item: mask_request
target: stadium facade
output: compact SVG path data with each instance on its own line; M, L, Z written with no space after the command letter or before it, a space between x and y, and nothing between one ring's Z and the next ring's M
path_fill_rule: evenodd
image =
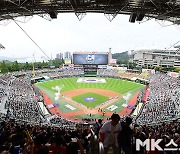
M139 50L133 51L131 57L131 61L135 63L139 66L150 66L154 67L154 66L171 67L180 67L180 53L176 52L176 50L159 50L156 49L152 50Z

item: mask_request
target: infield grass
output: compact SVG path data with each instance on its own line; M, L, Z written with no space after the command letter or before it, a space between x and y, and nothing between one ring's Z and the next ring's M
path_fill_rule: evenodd
M93 108L102 103L108 100L109 99L108 97L97 94L95 93L89 92L81 95L79 95L72 97L72 101L73 100L79 103L80 103L89 108ZM87 98L90 97L94 99L94 101L86 101L86 97Z

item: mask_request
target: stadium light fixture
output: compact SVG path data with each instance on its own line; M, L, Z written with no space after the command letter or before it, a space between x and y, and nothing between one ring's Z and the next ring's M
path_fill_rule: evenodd
M57 19L57 13L55 11L51 11L48 13L52 19Z
M0 49L5 49L5 48L1 43L0 45Z
M138 13L137 16L136 21L142 21L145 15L144 13Z
M130 15L129 22L134 23L135 23L137 17L137 13L132 12Z

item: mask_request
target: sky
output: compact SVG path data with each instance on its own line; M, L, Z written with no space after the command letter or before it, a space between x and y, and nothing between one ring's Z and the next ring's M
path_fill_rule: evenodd
M36 16L25 18L26 22L25 23L19 22L24 18L19 18L17 22L24 30L40 47L49 57L55 58L56 54L59 53L68 51L71 52L80 51L84 51L93 52L91 51L107 52L111 48L112 53L118 53L131 50L146 49L163 49L168 48L172 45L180 40L180 26L176 26L169 22L155 21L154 19L140 23L129 23L129 15L117 15L115 19L111 22L106 18L104 14L96 13L88 13L80 22L74 13L60 13L56 19L49 21L38 16ZM0 43L6 48L0 51L0 56L13 57L19 58L28 57L32 59L34 53L35 59L46 59L46 57L42 52L25 34L22 29L18 27L14 21L10 21L8 25L3 25L8 21L0 22Z

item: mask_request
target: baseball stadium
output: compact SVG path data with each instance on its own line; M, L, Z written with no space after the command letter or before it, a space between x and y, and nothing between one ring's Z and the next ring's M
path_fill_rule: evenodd
M68 65L64 65L60 68L35 70L27 72L19 72L3 74L0 78L1 92L1 101L0 105L1 113L1 132L2 141L1 148L9 151L13 154L22 149L27 153L45 154L50 152L54 154L66 154L71 153L74 147L70 146L76 146L75 153L102 154L109 151L109 154L115 153L116 150L111 147L108 150L102 136L103 130L107 123L111 124L114 129L119 129L120 135L127 129L132 130L126 123L130 120L131 127L135 130L134 135L139 134L148 139L142 131L142 127L146 133L150 130L157 128L157 123L159 129L163 130L165 125L173 128L174 138L178 146L179 118L179 80L175 73L171 72L167 74L160 72L156 72L152 69L145 69L140 72L136 70L132 70L122 67L114 67L110 65L111 53L107 52L103 53L99 52L74 52L72 55L72 63ZM19 133L13 134L8 140L18 146L13 146L8 150L9 145L4 145L7 140L3 133L9 130L3 129L10 127ZM27 143L28 149L21 147L20 142L20 138L28 141L21 141ZM126 134L123 138L122 142L126 141L127 136L133 135L130 133L124 133ZM130 153L134 154L138 149L127 148L134 151ZM131 143L130 139L130 145L136 145L137 143ZM122 147L123 151L127 150ZM41 148L46 151L41 151ZM48 146L44 145L50 143ZM136 138L139 139L138 135Z
M53 80L50 76L47 80L41 80L34 85L43 95L46 105L52 114L57 114L70 120L81 121L85 119L94 120L101 118L102 119L108 119L113 113L117 113L122 116L126 115L131 113L136 104L139 93L145 89L143 84L132 81L125 78L123 79L117 76L113 76L118 70L110 70L107 75L109 76L105 76L102 74L108 70L97 69L101 65L108 65L108 53L86 53L73 53L73 65L83 65L83 68L80 70L75 70L80 73L82 72L84 73L84 77L82 74L74 76L72 70L68 70L67 76L58 78L60 77L55 76Z
M0 154L180 154L180 50L179 41L173 43L171 42L178 38L178 32L168 28L172 25L176 25L175 30L180 24L180 0L162 0L158 1L152 0L124 0L120 1L114 0L31 0L2 0L0 3L0 23L7 26L12 21L33 43L43 55L47 62L37 62L33 53L33 63L21 62L17 61L25 58L6 60L4 56L0 64ZM133 27L122 25L123 20L119 18L115 22L119 24L110 23L111 27L105 27L106 21L102 24L100 20L93 20L93 25L86 22L75 25L73 19L69 21L64 25L62 23L65 21L61 15L61 23L53 22L54 27L49 27L50 23L40 22L39 17L49 21L57 19L57 15L64 13L74 13L80 22L87 13L101 13L111 22L116 16L121 14L129 16L129 23L143 23L153 19L160 25L168 30L166 36L161 34L167 31L158 29L155 32L156 26L147 27L146 32L140 24ZM1 33L2 43L0 46L0 50L5 50L3 44L7 43L9 53L15 52L11 55L15 56L22 52L25 56L29 55L28 51L37 52L30 44L25 44L26 40L18 30L14 30L12 24L6 30L3 26ZM64 57L62 53L58 53L55 59L50 58L40 46L42 43L49 52L53 50L69 50ZM39 16L34 20L39 23L34 27L31 22L27 27L21 26L20 22L24 23L30 20L34 16ZM126 52L111 54L111 48L106 52L107 46L117 47L117 53L121 48ZM153 46L156 44L161 45L161 49L141 49L144 44ZM27 30L37 37L38 43L25 31ZM140 42L141 50L135 50ZM18 41L20 48L15 45ZM87 30L81 26L88 26ZM165 20L169 25L163 24ZM127 46L125 50L123 49L123 45ZM103 48L98 48L99 43ZM12 25L8 32L4 33ZM87 49L90 51L78 51ZM134 49L130 50L132 44ZM74 31L69 31L71 27ZM147 33L152 30L152 34ZM170 43L170 47L166 46ZM9 38L8 33L11 34Z
M37 83L36 86L39 90L40 89L48 106L53 106L54 102L58 106L57 109L52 108L50 112L57 113L67 118L82 118L95 118L93 119L101 118L105 118L109 117L114 112L118 113L122 115L129 113L130 110L126 109L124 109L123 104L128 106L131 110L136 103L137 96L144 86L138 83L133 83L133 82L120 79L108 78L95 78L97 77L89 78L83 78L73 77L71 78L65 78L47 81L41 83ZM103 116L104 110L105 114Z

